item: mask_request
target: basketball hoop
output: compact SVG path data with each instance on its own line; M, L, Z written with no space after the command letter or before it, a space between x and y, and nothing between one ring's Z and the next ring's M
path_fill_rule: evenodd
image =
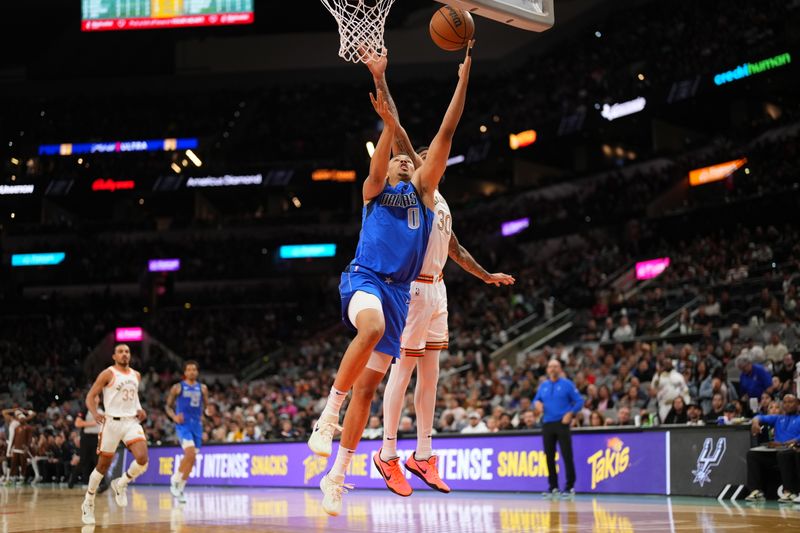
M386 18L394 0L321 0L322 3L335 18L339 27L340 41L339 56L347 61L368 63L386 55L386 51L384 43L384 29Z

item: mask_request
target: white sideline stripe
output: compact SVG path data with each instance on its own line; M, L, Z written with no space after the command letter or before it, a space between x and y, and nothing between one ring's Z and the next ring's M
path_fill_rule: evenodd
M730 499L733 501L736 500L737 497L744 488L744 485L739 485L738 488L731 497Z
M718 497L718 501L722 501L722 500L729 489L730 489L731 485L729 484L727 484Z

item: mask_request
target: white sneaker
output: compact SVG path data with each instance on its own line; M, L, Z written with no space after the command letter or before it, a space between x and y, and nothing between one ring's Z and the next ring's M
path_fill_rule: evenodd
M793 503L798 496L795 494L788 492L783 492L783 494L779 497L778 502L781 503Z
M765 497L762 491L756 489L751 492L745 499L747 501L760 501L765 500Z
M179 482L177 482L173 479L171 479L170 491L172 495L176 498L180 498L182 492L180 488Z
M330 457L332 453L332 442L335 431L342 431L342 427L335 423L318 421L308 441L308 446L314 454L325 457Z
M110 487L114 494L117 505L121 507L126 507L128 503L127 496L127 486L120 486L120 477L111 481Z
M793 502L797 504L800 504L800 494L799 494L794 498Z
M324 511L331 516L338 516L342 510L342 498L343 494L347 493L349 489L353 489L353 485L344 483L340 484L330 480L327 474L320 480L320 488L324 495L322 505Z
M84 500L81 506L82 516L82 520L83 524L90 525L95 525L94 507L95 509L94 502L86 500Z
M185 504L187 503L187 499L185 493L181 490L178 496L177 495L177 500L179 504Z

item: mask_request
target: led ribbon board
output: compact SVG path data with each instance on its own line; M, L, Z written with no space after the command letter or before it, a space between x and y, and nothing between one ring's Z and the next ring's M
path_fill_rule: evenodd
M141 327L121 327L115 329L115 338L116 342L137 342L142 341L143 337L143 331Z
M26 185L0 185L0 195L24 195L33 194L35 186L31 184Z
M646 100L643 96L636 99L624 102L612 104L613 105L604 104L600 114L609 121L640 112L646 107Z
M172 259L150 259L148 263L148 272L172 272L180 270L180 259L176 258Z
M637 262L635 268L637 280L645 280L654 278L663 273L666 268L670 265L670 257L665 257L639 262Z
M690 171L689 176L691 186L697 186L725 179L748 162L746 158L743 158Z
M336 254L336 244L306 244L302 245L282 245L279 250L279 255L281 259L320 258L318 257L334 257Z
M718 86L770 70L787 65L791 63L791 55L788 53L783 53L767 59L764 59L755 63L745 63L731 70L714 75L714 83Z
M197 138L165 138L165 139L121 141L90 143L71 143L49 144L39 145L38 155L56 155L65 156L100 153L148 152L163 151L170 151L196 149L199 143Z
M509 134L509 147L513 150L531 145L537 140L537 132L534 130L528 130L515 134Z
M263 174L249 175L236 176L228 175L217 177L201 177L189 178L186 183L186 188L197 188L220 187L247 185L261 185L263 182Z
M502 223L501 228L501 232L504 237L510 236L521 232L529 227L530 221L528 217L517 219L518 220L509 221Z
M147 29L248 24L254 23L254 0L82 0L82 31L101 31Z
M11 260L12 267L43 266L57 265L63 262L65 258L65 252L50 252L46 253L13 254Z

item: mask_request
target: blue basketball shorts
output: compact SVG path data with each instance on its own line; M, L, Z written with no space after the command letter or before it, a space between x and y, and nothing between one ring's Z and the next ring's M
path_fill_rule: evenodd
M199 449L202 444L202 426L199 424L180 424L176 426L176 431L180 445L184 449L191 446L193 442L194 447Z
M359 266L350 265L342 275L339 289L341 297L342 320L353 332L358 330L348 317L348 310L352 297L356 292L361 291L376 296L381 302L385 325L384 333L374 350L396 358L400 357L402 334L405 326L410 300L410 284L393 282L386 277Z

